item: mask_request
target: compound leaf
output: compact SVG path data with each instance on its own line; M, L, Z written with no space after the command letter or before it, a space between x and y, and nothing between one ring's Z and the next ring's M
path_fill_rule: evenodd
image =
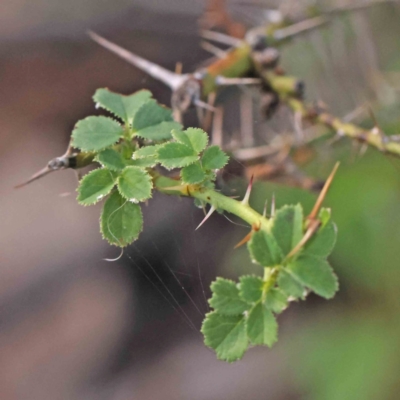
M80 204L85 205L89 205L94 204L99 201L105 196L110 193L115 184L117 176L116 176L109 170L105 168L100 168L92 171L87 174L83 178L80 182L78 189L78 195L77 199Z
M150 126L141 129L136 132L136 135L145 139L156 141L166 140L171 138L171 131L175 129L179 129L183 126L177 122L173 121L163 121L163 122Z
M72 133L72 145L84 151L99 151L116 143L123 135L123 129L119 123L109 118L102 116L90 116L78 122L75 127Z
M303 216L302 207L299 205L290 205L283 207L277 211L273 219L272 233L276 240L284 255L289 254L292 249L299 243L303 235Z
M298 258L291 263L288 267L291 272L298 281L322 297L329 299L333 297L338 288L338 280L328 262L320 258L305 254L301 254Z
M219 169L223 168L228 162L229 158L219 147L215 145L216 146L211 146L207 148L204 152L201 160L203 168L212 170Z
M110 112L125 122L131 124L138 109L145 103L150 100L152 96L151 92L146 90L142 90L128 96L116 93L104 88L97 90L94 95L93 98L97 105Z
M218 359L230 362L236 361L241 358L247 349L248 345L248 341L246 333L246 327L243 315L237 316L229 316L221 315L216 312L212 312L207 314L201 329L205 339L205 344L216 351Z
M272 233L268 233L262 230L258 230L260 231L253 232L251 239L248 243L248 248L251 256L254 261L265 267L269 267L277 265L281 263L283 258L282 252L275 239Z
M277 340L277 334L278 326L275 318L270 310L263 306L263 305L260 301L251 309L248 316L246 325L247 329L247 333L248 337L253 344L258 345L265 345L271 347Z
M190 148L183 144L179 143L167 143L160 147L157 151L157 159L165 168L170 169L184 167L197 161L198 157L196 153Z
M181 177L183 182L187 184L196 184L202 182L206 177L206 175L199 162L196 162L196 163L189 165L185 167L181 170Z
M264 281L260 277L254 276L242 276L240 279L240 287L239 294L242 299L248 303L254 303L260 301L262 294Z
M118 171L123 169L127 166L126 161L119 152L111 148L108 148L99 153L96 157L96 161L97 161L109 169L114 171Z
M216 311L220 314L227 315L236 315L241 314L249 308L248 304L247 304L240 298L239 294L239 290L237 286L233 281L221 278L216 278L218 279L211 284L211 289L213 293L212 297L209 301L210 306Z
M152 183L150 175L145 171L143 169L136 166L127 166L122 172L118 180L118 189L122 196L129 200L136 202L143 201L151 197Z
M109 243L120 247L124 247L136 240L143 227L143 219L141 210L139 205L131 202L123 198L116 190L105 202L101 216L100 225L103 236Z
M193 149L197 154L204 150L208 143L208 136L202 129L196 128L189 128L184 131L174 130L171 135L179 142Z

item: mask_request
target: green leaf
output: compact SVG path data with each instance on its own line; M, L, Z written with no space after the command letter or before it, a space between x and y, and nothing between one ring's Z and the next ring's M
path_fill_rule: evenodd
M97 161L101 164L109 169L114 171L118 171L124 169L126 166L126 161L119 152L111 148L108 148L99 153L96 157L96 161Z
M201 160L203 168L212 170L219 169L223 168L227 163L230 158L217 146L209 146L204 152Z
M329 264L325 260L309 255L301 254L293 263L289 264L288 268L296 279L305 286L309 288L317 294L327 299L332 298L338 289L338 282L337 278Z
M140 206L125 199L120 195L118 191L115 191L105 202L102 213L100 223L103 236L109 243L120 247L124 247L136 240L143 227L143 219Z
M303 235L303 216L302 207L299 205L292 205L288 206L285 206L277 211L273 219L272 233L274 236L279 246L282 250L285 256L299 243Z
M94 204L103 199L106 195L110 193L115 184L117 176L116 176L109 170L105 168L100 168L92 171L87 174L83 178L80 182L78 189L78 195L77 199L80 204L85 205L89 205Z
M270 267L278 265L282 262L283 258L282 252L277 243L272 233L268 233L262 230L260 230L253 233L251 239L248 243L248 248L251 256L254 261L258 263L264 267Z
M143 90L139 91L131 95L127 96L113 92L105 88L103 89L99 89L94 93L93 99L96 103L96 104L120 118L126 123L130 123L131 124L137 110L152 97L151 91Z
M256 345L266 345L270 348L277 340L277 334L278 326L276 321L271 311L264 307L260 301L250 311L247 320L247 334L251 342Z
M158 104L155 100L151 99L142 105L137 111L134 117L133 122L133 127L137 132L145 128L154 126L159 124L165 121L173 121L172 112L171 110L165 107Z
M189 165L185 167L181 170L181 177L183 182L187 184L196 184L202 182L205 178L206 176L199 162L196 162L196 163Z
M151 197L152 185L152 181L150 176L147 172L140 168L135 166L127 166L122 172L118 180L118 189L122 196L129 200L137 202L143 201Z
M266 307L272 311L276 313L280 313L286 308L288 304L287 297L280 289L275 288L271 288L267 293L265 304Z
M326 258L332 251L336 242L337 230L335 225L332 221L328 221L325 226L321 226L318 230L310 239L305 245L303 254L312 255L323 258Z
M128 164L131 166L136 166L142 168L149 168L154 167L157 163L157 161L155 157L147 157L145 158L141 158L133 160L129 160Z
M175 129L179 129L183 126L177 122L173 121L163 121L163 122L141 129L136 132L136 135L145 139L156 141L160 141L172 138L171 131Z
M157 151L157 156L158 160L165 168L170 169L184 167L197 161L198 157L196 153L190 148L180 143L167 143L160 147Z
M277 282L280 289L287 295L296 299L300 298L304 298L304 293L305 289L303 285L298 282L290 273L282 269L279 274Z
M78 122L75 127L72 133L72 145L84 151L99 151L116 143L123 135L123 129L118 122L103 116L90 116Z
M210 306L216 311L220 314L227 315L236 315L241 314L249 308L248 304L245 303L239 296L239 290L236 285L233 281L221 278L217 278L211 285L211 289L213 293L212 297L209 301Z
M227 316L221 315L215 312L207 314L201 329L205 339L205 344L216 351L218 359L231 362L235 361L241 358L247 349L248 345L248 341L246 333L245 321L243 316Z
M156 157L157 155L157 150L163 145L154 145L150 146L145 146L134 152L132 157L135 159L149 157Z
M253 303L257 302L261 299L263 288L264 282L260 277L254 276L242 276L240 279L240 287L239 294L241 298L245 301L249 303Z
M202 129L196 128L189 128L184 131L174 130L171 135L179 142L191 148L198 154L205 149L208 143L208 135Z

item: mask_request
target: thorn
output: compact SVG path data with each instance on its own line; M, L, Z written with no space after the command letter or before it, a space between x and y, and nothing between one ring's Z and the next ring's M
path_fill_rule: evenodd
M248 242L251 238L253 233L253 231L258 231L260 228L261 224L257 225L255 223L252 227L251 231L238 243L234 246L234 249L236 249L240 247L244 244Z
M340 164L341 163L337 162L334 167L331 173L326 181L324 186L320 193L316 202L311 212L307 218L308 221L312 221L315 220L318 213L321 207L323 201L333 180L333 179Z
M211 139L212 145L217 145L222 148L223 140L223 109L222 107L218 107L215 112L214 115L212 126L212 137Z
M311 220L310 224L307 229L307 230L304 235L300 241L289 253L285 258L286 260L295 255L307 242L313 235L316 232L320 225L320 221L315 219Z
M249 203L250 196L253 184L254 175L252 175L250 179L250 181L247 188L245 195L241 203L242 205L246 205L246 207Z
M205 130L204 123L205 122L204 119L205 118L204 113L204 109L198 105L196 105L196 112L200 127L204 130Z
M194 104L199 107L206 110L214 112L216 111L216 108L213 106L205 102L198 99L194 101Z
M292 25L286 28L283 28L275 31L273 35L276 40L283 40L303 33L308 31L319 27L330 22L324 16L319 16L314 18L308 19Z
M179 75L182 75L183 66L182 62L177 62L175 66L175 73Z
M240 247L249 241L251 238L253 230L251 230L243 239L234 246L234 249L236 249Z
M174 108L173 111L173 117L176 122L181 123L182 123L182 114L181 110L177 109L179 108Z
M229 46L238 47L242 44L242 40L236 38L219 32L216 32L208 30L202 30L200 33L201 37L220 43L224 44Z
M371 130L372 133L378 135L380 135L382 132L379 125L375 114L373 111L371 106L369 104L368 109L369 113L372 120L374 124L374 126Z
M91 31L88 31L88 35L96 42L100 45L136 67L154 78L162 82L168 86L173 90L175 90L183 84L187 79L187 75L180 75L170 71L157 64L143 58L125 49L110 41Z
M304 140L303 121L303 116L301 111L296 111L294 115L294 124L295 132L297 135L297 140L300 142Z
M36 180L39 179L44 176L53 171L53 170L46 166L46 167L42 169L30 177L27 181L22 183L15 186L13 187L16 189L23 187Z
M275 214L276 203L275 202L275 194L273 193L271 204L271 218L273 218Z
M263 81L259 78L229 78L222 76L217 76L215 79L215 83L220 86L241 85L260 85Z
M210 209L205 217L197 227L195 230L198 230L209 218L214 212L217 209L212 205Z
M70 158L73 157L73 148L70 143L65 153L61 156L53 159L48 162L47 166L40 170L30 177L27 181L17 185L13 188L17 189L23 187L36 180L46 175L51 172L68 168L72 168L69 166L70 162Z
M221 49L208 42L204 41L203 40L200 44L201 47L205 50L209 52L219 59L222 59L226 57L227 53L227 51Z
M212 124L214 118L212 117L218 112L218 108L216 108L213 111L209 110L205 113L204 124L204 131L209 132L211 128ZM207 98L207 102L209 106L215 107L216 93L215 91L209 94Z
M359 158L363 157L368 149L368 147L369 147L367 143L362 143L359 150L358 156Z
M263 214L262 214L265 219L267 214L268 198L265 202L263 212Z

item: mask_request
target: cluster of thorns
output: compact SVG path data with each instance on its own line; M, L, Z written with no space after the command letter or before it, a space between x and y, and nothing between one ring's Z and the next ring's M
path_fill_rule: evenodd
M280 54L279 47L296 37L329 23L335 14L360 10L383 2L393 3L389 0L373 0L330 10L321 10L314 8L308 10L312 17L300 20L290 19L279 10L271 10L266 24L247 30L243 25L233 20L226 8L225 0L213 0L208 3L205 14L200 21L202 41L202 47L213 54L212 59L207 61L203 67L191 73L182 74L179 63L175 72L170 71L125 49L93 32L89 32L90 37L100 45L169 87L172 91L171 102L175 120L181 123L185 113L192 108L196 109L200 126L210 134L212 144L218 145L228 152L245 168L241 173L260 179L276 180L308 189L321 189L321 183L309 178L298 168L298 161L309 159L313 142L330 131L330 136L345 137L395 156L400 156L400 142L397 136L386 136L376 122L371 129L366 129L330 114L322 101L307 105L304 99L304 84L300 79L286 74L280 64ZM217 95L220 89L228 86L249 87L256 88L260 95L261 113L268 120L283 106L290 110L293 128L291 135L277 135L267 145L254 146L252 121L240 123L248 129L242 129L240 140L224 144L223 129L223 108L217 104ZM49 162L48 166L33 176L26 184L54 170L73 168L74 149L69 148L65 155ZM248 107L241 114L242 118L252 118L252 109ZM319 126L324 128L323 134L312 129Z

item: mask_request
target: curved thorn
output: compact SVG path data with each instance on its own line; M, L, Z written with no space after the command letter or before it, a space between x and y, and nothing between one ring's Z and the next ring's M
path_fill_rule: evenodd
M91 38L100 45L146 73L156 79L162 82L168 86L173 90L176 90L187 79L187 75L180 75L170 71L129 51L91 31L87 32Z
M197 227L195 230L198 230L209 218L214 212L217 209L212 205L210 209L205 217Z
M240 247L249 241L251 238L253 230L251 230L243 239L234 246L234 249L236 249Z

